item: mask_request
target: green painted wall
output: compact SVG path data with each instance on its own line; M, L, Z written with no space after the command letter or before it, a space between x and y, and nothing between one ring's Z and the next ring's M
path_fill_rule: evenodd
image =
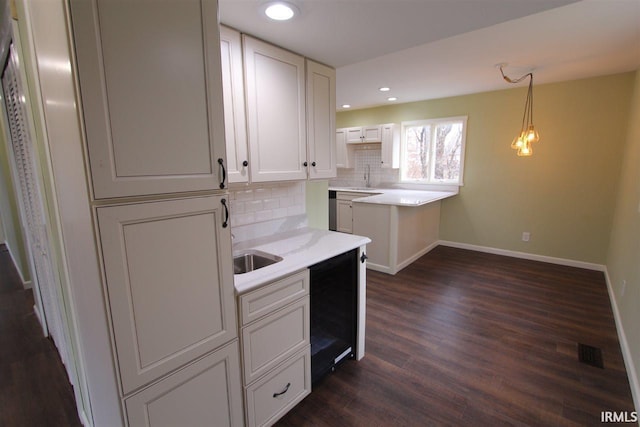
M534 86L534 119L541 136L540 142L534 146L534 156L520 159L509 145L520 128L526 92L526 87L448 98L337 113L337 128L343 127L452 116L468 116L464 184L458 196L442 201L440 239L464 243L600 264L605 264L621 163L626 137L634 73ZM523 231L531 232L531 240L527 243L520 241Z
M328 228L328 181L306 181L306 211L308 219L308 223L310 227L327 230Z
M634 395L636 408L640 408L640 396L638 392L637 374L640 370L640 246L640 71L636 71L635 76L635 88L633 92L633 97L628 130L624 151L612 229L610 246L607 259L607 267L616 302L636 373ZM626 286L622 285L626 280Z

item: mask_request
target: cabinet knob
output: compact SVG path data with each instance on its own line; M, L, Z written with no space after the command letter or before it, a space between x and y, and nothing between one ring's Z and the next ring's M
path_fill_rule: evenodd
M311 165L314 167L316 166L316 162L314 160L314 163L313 161Z
M307 167L308 166L308 162L305 161L303 164L304 167Z
M245 159L242 163L243 166L246 167L248 166L248 161L246 160Z

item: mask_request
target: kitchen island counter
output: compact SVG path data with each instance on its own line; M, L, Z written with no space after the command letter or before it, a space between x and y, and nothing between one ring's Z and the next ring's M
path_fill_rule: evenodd
M362 187L337 187L329 187L330 191L357 193L363 193L363 197L351 200L354 202L386 205L405 206L420 206L450 197L457 195L458 191L428 191L405 189L397 189Z

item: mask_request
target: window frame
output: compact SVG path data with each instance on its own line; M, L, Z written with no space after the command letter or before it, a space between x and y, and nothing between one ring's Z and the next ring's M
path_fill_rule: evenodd
M401 122L400 155L399 178L401 184L431 185L452 186L464 186L464 165L466 146L466 137L468 116L454 116L452 117L447 117L406 121ZM433 169L435 162L430 162L429 167L429 176L425 179L406 179L404 175L407 152L407 143L406 132L408 127L432 125L432 137L438 124L446 123L458 122L462 122L461 145L459 178L455 181L451 181L432 179ZM435 150L435 144L429 144L429 157L433 159L433 154Z

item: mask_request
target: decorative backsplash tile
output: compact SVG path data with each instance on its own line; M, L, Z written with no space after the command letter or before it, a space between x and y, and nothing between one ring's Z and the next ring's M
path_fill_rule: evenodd
M382 163L381 150L378 146L374 145L367 149L356 149L354 153L355 167L350 169L337 168L337 177L330 181L330 185L338 186L342 185L353 186L365 186L365 177L366 165L369 165L370 171L370 186L377 186L383 183L397 183L399 180L399 169L384 168L380 167Z
M251 224L298 215L305 213L305 181L261 184L255 184L239 189L230 189L230 219L232 227Z

